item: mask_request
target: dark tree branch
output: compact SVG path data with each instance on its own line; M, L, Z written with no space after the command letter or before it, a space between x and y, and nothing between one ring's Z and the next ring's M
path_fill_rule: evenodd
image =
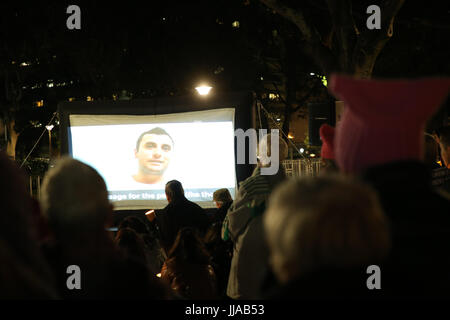
M307 23L302 13L302 12L295 10L284 5L280 3L276 0L260 0L263 4L277 13L288 20L295 24L301 32L307 42L312 42L314 38L318 35L317 31Z
M307 94L306 94L302 97L301 98L296 100L296 103L298 103L298 106L295 108L293 108L293 113L297 112L302 106L313 94L318 86L319 83L322 83L319 81L315 81L313 87L311 88L310 89Z
M334 71L338 71L339 67L334 56L329 48L326 47L323 43L320 35L316 28L312 27L306 20L302 12L288 7L275 0L260 0L263 4L291 22L297 27L302 35L305 42L302 47L306 54L313 58L317 64L317 65L321 67L323 73L327 75Z
M352 15L352 5L350 0L327 0L327 3L332 21L334 33L336 38L337 45L336 48L339 52L337 54L341 70L346 71L350 71L352 49L353 49L356 37L358 31Z
M370 77L377 57L387 42L393 36L393 30L394 18L406 0L386 0L380 5L381 13L381 29L377 30L372 30L366 29L358 38L358 40L353 52L353 61L355 68L353 72L358 75L364 77Z

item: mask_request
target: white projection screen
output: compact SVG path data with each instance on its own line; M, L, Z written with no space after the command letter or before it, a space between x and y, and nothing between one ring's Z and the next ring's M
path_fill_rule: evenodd
M205 208L210 208L214 206L212 199L213 192L220 188L228 188L234 199L237 182L236 178L234 146L235 108L221 108L209 110L151 115L87 114L70 114L68 129L68 151L71 156L95 168L104 179L108 188L109 198L116 210L127 209L161 209L167 205L164 189L166 182L175 179L182 183L187 198ZM142 148L138 150L144 143L138 144L138 138L144 133L153 129L160 130L155 133L145 134L145 146L151 148L161 146L161 154L145 154ZM140 172L157 175L156 182L144 183L136 180ZM155 138L163 140L154 142Z

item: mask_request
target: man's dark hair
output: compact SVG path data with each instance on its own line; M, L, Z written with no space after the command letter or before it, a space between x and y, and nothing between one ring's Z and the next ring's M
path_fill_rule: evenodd
M171 140L174 145L174 142L171 136L163 129L159 127L156 127L152 129L142 133L139 137L136 143L136 151L139 151L139 147L142 139L145 135L150 134L163 135L167 135Z
M445 147L449 147L450 145L450 126L445 126L439 130L439 139L443 146Z
M167 195L171 197L171 199L176 200L184 197L184 190L182 186L181 182L180 182L176 180L172 180L168 182L167 182L165 187L165 191Z

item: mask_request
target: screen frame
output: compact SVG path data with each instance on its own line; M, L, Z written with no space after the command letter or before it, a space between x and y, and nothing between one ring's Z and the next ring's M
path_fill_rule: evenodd
M78 114L97 115L153 115L170 114L218 109L225 108L235 108L234 129L242 129L245 131L251 128L255 128L255 101L251 92L233 92L225 94L214 94L207 96L194 95L190 96L170 97L150 99L116 100L89 101L66 101L58 103L58 111L60 123L60 137L61 155L71 154L69 145L70 137L70 115ZM237 164L236 145L236 137L234 143L235 172L237 183L244 180L251 175L255 165L249 164ZM248 156L248 142L245 147Z

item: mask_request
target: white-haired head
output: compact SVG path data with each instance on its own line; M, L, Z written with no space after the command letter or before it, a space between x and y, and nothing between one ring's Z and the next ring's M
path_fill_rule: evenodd
M288 145L280 135L279 137L279 130L271 130L271 133L261 137L258 146L258 152L259 166L262 168L261 173L266 175L277 174L279 166L282 160L286 159L288 155Z
M306 273L329 268L350 268L380 262L387 254L390 247L390 239L387 219L382 210L376 193L368 186L362 183L336 176L325 176L314 178L292 179L278 187L269 199L269 204L264 216L264 226L267 242L270 249L270 263L277 278L283 283L298 277Z
M56 163L55 167L50 169L44 178L42 187L41 200L42 211L47 218L56 235L66 235L95 230L100 230L104 227L110 216L112 209L110 202L109 204L107 189L104 180L95 169L77 160L67 157L63 157Z

